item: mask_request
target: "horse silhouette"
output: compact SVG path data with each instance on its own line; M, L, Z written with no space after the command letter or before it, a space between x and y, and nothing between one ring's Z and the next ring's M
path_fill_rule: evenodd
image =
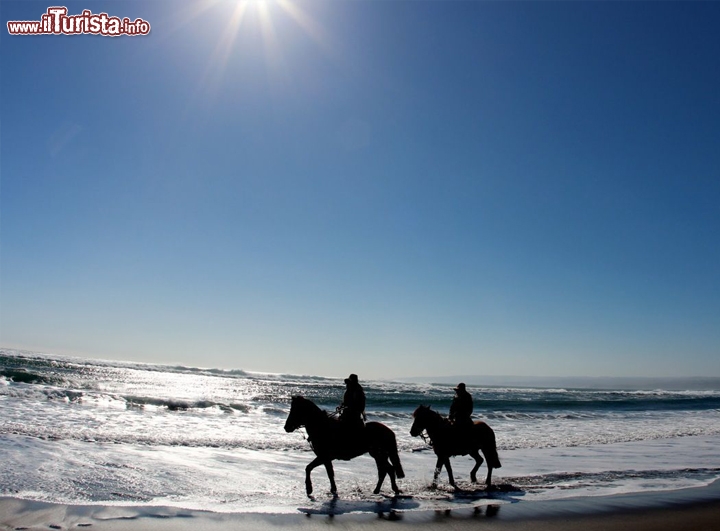
M460 455L470 455L476 463L470 474L472 483L477 483L476 472L484 461L479 452L483 453L487 462L488 471L485 483L487 487L491 486L492 469L501 467L496 447L495 433L485 422L479 421L465 425L454 425L437 412L433 411L430 407L420 405L413 414L414 421L410 431L411 436L419 436L426 430L437 458L436 468L434 473L433 486L435 486L443 465L446 467L450 485L456 488L449 457Z
M394 431L379 422L369 422L364 425L338 420L309 400L299 396L293 396L290 410L284 428L286 432L291 432L303 426L306 428L311 446L317 457L306 467L306 490L309 497L312 492L311 471L322 463L326 467L332 494L337 495L332 460L349 460L369 452L375 460L378 472L378 483L373 493L378 494L386 476L390 476L393 491L397 494L400 492L395 478L404 478L404 472L400 463Z

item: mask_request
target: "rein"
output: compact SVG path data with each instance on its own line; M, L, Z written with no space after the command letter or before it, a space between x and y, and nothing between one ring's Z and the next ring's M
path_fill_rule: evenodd
M304 440L310 441L309 440L309 436L307 435L305 426L299 426L296 431L297 431L300 433Z
M444 418L438 413L427 407L427 416L425 416L425 423L426 427L421 431L419 435L427 445L433 446L432 440L429 434L427 426L429 424L437 424L438 429L440 423Z

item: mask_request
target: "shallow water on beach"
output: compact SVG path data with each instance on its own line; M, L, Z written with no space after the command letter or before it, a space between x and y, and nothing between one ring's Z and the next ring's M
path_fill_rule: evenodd
M292 395L301 394L330 411L340 401L344 387L341 379L89 360L0 349L0 495L64 503L165 505L225 512L368 512L437 509L567 497L670 489L706 485L720 476L720 391L707 391L469 388L475 399L476 417L486 421L496 433L502 468L494 471L496 490L488 492L469 482L470 457L455 457L452 465L461 490L450 490L444 470L437 489L430 489L435 459L426 442L409 434L413 410L421 403L446 412L452 396L451 386L389 382L365 382L368 419L383 422L395 431L406 477L400 484L404 496L392 497L388 479L380 496L371 494L376 482L375 463L369 456L335 464L339 498L329 497L327 476L321 466L313 474L316 500L307 499L304 488L304 466L314 457L302 432L286 433L283 428ZM477 474L483 479L485 466Z

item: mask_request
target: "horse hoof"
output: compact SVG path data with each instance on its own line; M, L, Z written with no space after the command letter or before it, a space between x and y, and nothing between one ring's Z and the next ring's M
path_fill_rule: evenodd
M378 494L380 493L380 488L376 488L373 492L373 494L377 495Z

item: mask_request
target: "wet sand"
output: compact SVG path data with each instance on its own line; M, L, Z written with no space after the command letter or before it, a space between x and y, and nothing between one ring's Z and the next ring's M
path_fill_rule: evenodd
M438 511L385 511L374 514L333 514L330 508L326 514L276 514L222 513L187 510L169 507L81 505L50 504L13 498L0 498L0 530L17 531L59 529L90 529L96 531L194 531L299 529L310 531L333 529L369 531L424 529L469 530L478 528L514 531L590 531L601 530L624 531L672 530L683 531L720 531L720 480L707 487L641 494L575 498L541 502L522 502Z

